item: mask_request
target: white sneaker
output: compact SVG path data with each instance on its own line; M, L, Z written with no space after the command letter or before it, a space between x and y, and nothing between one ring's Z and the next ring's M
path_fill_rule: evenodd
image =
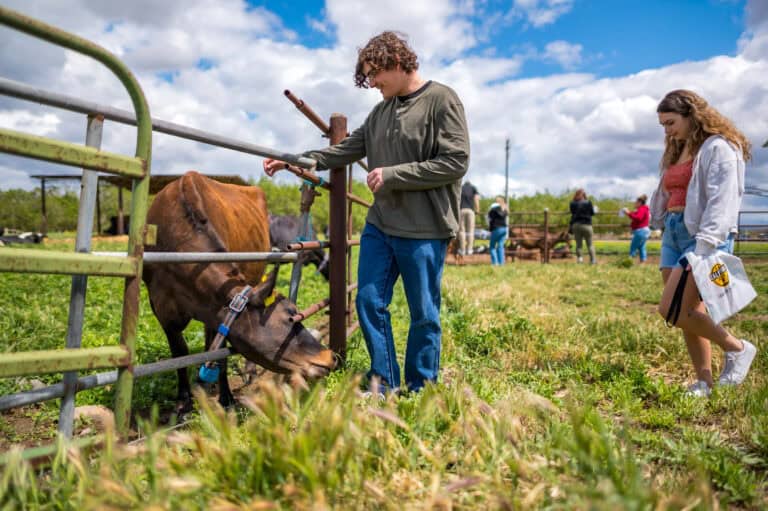
M579 256L577 259L577 263L583 263L583 257Z
M742 340L743 348L741 351L733 351L725 352L725 363L724 368L719 378L719 385L737 385L743 382L747 375L756 353L756 347L746 340Z
M365 391L360 394L361 398L365 400L375 400L379 402L383 402L386 401L386 395L380 392Z
M695 398L709 397L711 393L711 389L705 381L699 380L693 384L688 387L685 393L686 397L697 397Z

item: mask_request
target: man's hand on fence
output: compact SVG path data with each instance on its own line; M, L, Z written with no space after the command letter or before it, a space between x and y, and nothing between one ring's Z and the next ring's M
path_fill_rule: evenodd
M269 177L273 177L275 173L281 170L287 169L290 167L289 164L283 161L268 158L263 161L263 170Z

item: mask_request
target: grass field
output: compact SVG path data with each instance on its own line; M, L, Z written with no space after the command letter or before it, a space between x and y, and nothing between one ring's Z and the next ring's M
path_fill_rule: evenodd
M623 256L599 255L600 265L517 263L498 268L486 266L445 267L442 315L444 333L441 382L416 395L401 396L379 403L361 398L355 389L368 361L359 332L350 339L348 366L303 393L266 381L252 394L241 396L242 407L227 414L199 395L199 413L188 428L170 433L158 431L136 446L109 445L88 457L76 450L62 451L48 471L38 473L14 457L0 476L0 508L5 509L283 509L673 509L762 508L768 506L768 351L762 344L768 333L768 262L750 258L746 268L760 296L726 326L736 334L754 341L759 350L748 381L737 389L716 389L709 401L686 398L682 392L693 377L680 333L666 328L654 310L661 291L659 272L653 265L627 266ZM0 352L62 347L65 334L69 277L0 274ZM120 280L90 279L84 345L116 344L119 334ZM3 446L50 442L58 411L56 402L0 415ZM175 396L175 374L138 381L134 393L135 410L170 410ZM138 356L142 363L168 357L167 345L142 293ZM400 355L408 327L408 315L402 288L398 285L391 308ZM302 296L304 306L324 296L323 283L308 269ZM111 389L97 389L79 394L78 403L111 404ZM30 387L31 378L0 380L1 394ZM202 329L195 324L185 333L194 351L202 349ZM151 414L146 413L142 431L154 430ZM280 285L287 290L288 267L283 269ZM120 248L101 242L99 250ZM716 373L722 354L715 349Z

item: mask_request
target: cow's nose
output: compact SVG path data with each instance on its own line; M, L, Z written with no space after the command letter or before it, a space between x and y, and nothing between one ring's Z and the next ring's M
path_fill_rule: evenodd
M336 357L333 351L326 349L314 356L308 359L307 376L311 378L318 378L327 376L336 366Z

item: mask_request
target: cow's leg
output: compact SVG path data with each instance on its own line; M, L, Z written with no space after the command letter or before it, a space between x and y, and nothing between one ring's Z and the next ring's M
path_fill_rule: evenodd
M188 346L182 334L182 332L188 323L188 318L186 321L176 322L165 325L162 325L168 340L172 356L175 358L188 355L189 351ZM180 415L191 411L193 407L191 393L187 368L181 368L177 370L178 382L178 388L176 409L176 413Z
M192 318L179 314L176 304L154 286L148 286L150 290L150 305L167 338L171 353L174 358L188 355L189 350L182 333ZM192 410L191 392L187 369L181 368L177 370L178 382L176 413L181 414L186 413ZM162 303L163 307L157 307L153 296L160 297L158 303Z
M228 358L223 359L218 361L219 367L219 402L223 408L227 408L235 404L235 400L228 383L228 377L227 373L228 365ZM205 328L205 340L206 350L208 350L216 334L216 330L207 326Z

